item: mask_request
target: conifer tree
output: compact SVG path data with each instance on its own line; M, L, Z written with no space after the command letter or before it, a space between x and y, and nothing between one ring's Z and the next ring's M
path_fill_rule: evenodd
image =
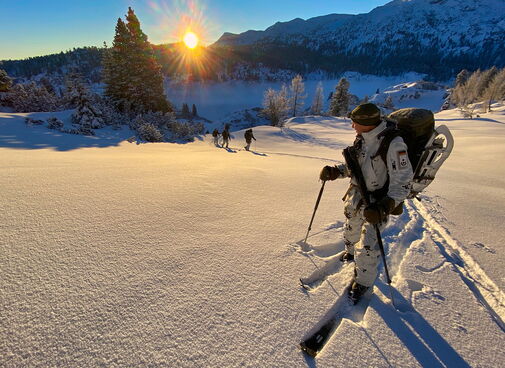
M197 109L195 104L193 104L192 107L192 116L194 117L198 116Z
M336 85L335 91L332 96L330 104L330 114L334 116L346 116L349 108L349 98L350 100L349 92L349 88L350 84L346 78L341 78L337 86Z
M6 92L9 90L12 85L12 80L7 74L5 70L1 69L0 70L0 92Z
M189 107L187 103L183 103L182 107L181 114L184 118L189 118L190 114Z
M163 84L163 77L161 73L161 68L154 56L154 52L146 34L141 30L140 23L133 10L129 7L125 24L120 18L118 20L112 49L107 51L104 62L104 79L106 86L105 94L123 110L130 109L137 112L156 111L172 111L171 107L164 95Z
M75 86L74 95L73 95L76 106L76 110L72 115L72 121L74 125L76 125L80 132L87 134L93 135L92 129L101 128L104 124L102 113L92 102L92 97L85 85L77 80Z

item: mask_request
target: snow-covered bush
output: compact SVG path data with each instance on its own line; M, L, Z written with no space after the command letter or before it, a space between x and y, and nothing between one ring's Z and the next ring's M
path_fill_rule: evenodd
M43 125L44 123L44 121L39 119L35 119L28 117L25 118L25 123L30 126L33 125Z
M114 105L107 100L101 99L96 105L101 112L104 124L115 127L119 127L122 125L127 125L131 120L127 114L121 112L114 107Z
M64 125L62 121L59 119L55 117L51 117L47 119L48 127L49 129L60 130L62 129Z
M168 129L173 139L191 139L195 136L203 133L204 129L204 123L183 122L173 121L168 124Z
M38 86L34 81L26 84L15 84L8 93L7 100L9 104L14 110L16 112L32 112L55 111L61 109L61 104L58 98L53 94L48 92L44 86Z
M154 124L148 123L142 123L137 129L138 134L141 139L149 142L159 142L163 141L163 135Z

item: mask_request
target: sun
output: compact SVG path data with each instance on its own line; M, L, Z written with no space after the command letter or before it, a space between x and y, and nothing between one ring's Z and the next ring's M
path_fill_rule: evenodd
M183 38L183 40L185 44L188 48L193 49L197 46L199 41L198 36L194 33L190 31L186 32Z

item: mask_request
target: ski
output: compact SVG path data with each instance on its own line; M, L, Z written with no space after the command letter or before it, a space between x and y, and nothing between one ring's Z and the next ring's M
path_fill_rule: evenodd
M348 296L349 286L346 287L333 306L326 314L323 318L306 336L299 344L301 350L310 356L315 357L324 347L340 324L347 310L352 306L352 302Z
M314 358L322 351L337 329L344 318L347 318L355 322L362 320L365 314L373 294L373 286L363 295L358 303L354 304L349 295L350 285L344 289L344 290L333 306L316 326L308 332L299 345L302 351L313 358Z

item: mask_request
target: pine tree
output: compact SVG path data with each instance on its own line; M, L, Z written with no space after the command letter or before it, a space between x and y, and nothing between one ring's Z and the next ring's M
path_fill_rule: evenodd
M105 94L121 109L141 112L150 111L172 111L171 106L164 95L163 84L163 78L160 65L156 61L152 47L147 37L141 29L140 23L130 6L126 18L126 25L120 18L118 20L112 49L107 52L104 61L104 81L106 85Z
M185 118L189 118L190 116L190 114L189 107L187 103L183 103L181 111L181 115Z
M6 92L9 90L12 85L12 80L7 74L5 70L1 69L0 70L0 92Z
M350 84L346 78L342 78L339 82L335 89L335 91L332 96L330 104L330 115L337 116L346 116L349 108L349 88Z
M302 76L298 74L292 79L290 89L291 96L290 98L290 102L292 114L294 118L302 108L304 104L304 99L307 97L304 94L305 89L303 81Z
M322 82L319 82L316 88L315 95L311 109L312 114L317 115L321 115L323 109L324 101L323 102L324 96Z
M76 110L72 115L72 123L77 126L78 130L83 133L93 135L92 129L101 128L104 124L104 119L100 110L93 104L91 95L87 87L77 79L75 82L73 94L73 99L76 106Z
M192 107L192 116L194 117L198 116L197 109L195 104L193 104Z

